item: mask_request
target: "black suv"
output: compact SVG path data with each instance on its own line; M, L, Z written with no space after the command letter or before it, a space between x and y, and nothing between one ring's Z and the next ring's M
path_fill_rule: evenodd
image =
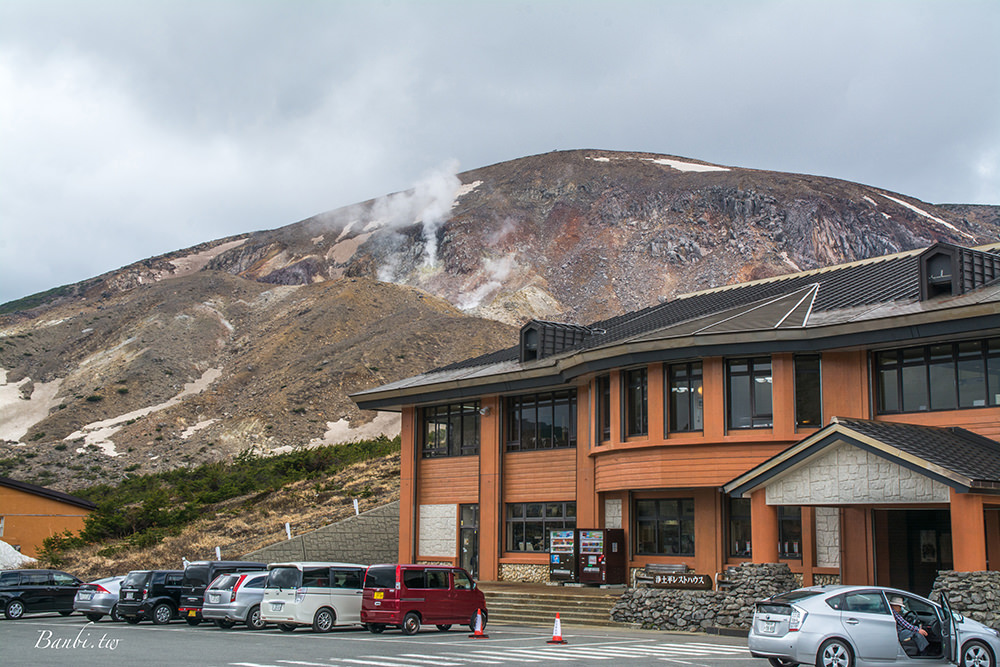
M14 620L22 617L25 613L44 612L58 612L66 617L73 612L73 603L78 588L83 582L74 576L61 571L46 569L24 569L0 572L0 605L7 619Z
M241 561L195 561L187 564L184 571L183 584L183 590L180 601L179 612L186 620L189 625L198 625L202 619L201 611L204 603L204 595L208 584L221 574L264 570L268 569L266 563Z
M145 619L149 619L155 624L165 624L177 617L183 572L179 570L147 570L130 572L122 582L119 594L118 612L129 624L136 624Z

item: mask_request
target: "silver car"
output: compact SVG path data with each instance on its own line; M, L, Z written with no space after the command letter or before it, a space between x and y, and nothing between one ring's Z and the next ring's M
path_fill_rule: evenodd
M946 665L953 664L971 667L996 667L1000 648L1000 632L952 611L944 595L940 605L910 593L896 589L870 586L825 586L798 589L757 602L747 644L753 657L766 658L776 667L791 667L802 664L824 667L862 667L892 664ZM901 640L897 632L897 625L889 605L889 598L899 596L904 600L903 615L906 620L925 629L929 645L921 652L907 640Z
M256 630L263 629L266 624L261 616L260 606L268 574L267 570L259 571L229 573L220 575L209 584L205 591L204 602L201 612L204 619L213 621L218 628L228 629L237 623L245 623L249 629Z
M84 614L90 621L96 622L106 615L113 621L119 622L125 619L118 613L119 589L125 576L119 576L100 579L80 586L76 593L73 604L73 609Z

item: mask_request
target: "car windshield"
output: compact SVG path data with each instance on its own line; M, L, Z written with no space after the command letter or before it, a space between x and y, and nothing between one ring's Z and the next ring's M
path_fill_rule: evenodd
M275 588L279 589L288 588L298 588L302 579L300 569L293 567L276 567L271 570L268 577L266 588Z
M123 587L138 587L144 584L149 574L149 571L135 571L128 574L122 584Z
M185 569L182 582L183 586L205 586L208 582L208 565L194 565Z
M221 575L215 579L210 587L211 589L222 590L232 590L233 588L239 580L241 575L237 574L227 574L225 575Z

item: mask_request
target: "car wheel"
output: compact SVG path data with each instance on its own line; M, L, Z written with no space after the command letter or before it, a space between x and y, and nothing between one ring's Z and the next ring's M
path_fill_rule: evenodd
M837 638L828 640L822 644L817 655L816 667L853 667L854 661L853 654L849 645L846 641Z
M70 615L74 612L71 610L69 611L59 611L60 615L65 617Z
M482 620L481 630L485 630L487 622L488 616L487 612L484 610L477 610L478 615L481 614ZM476 622L477 614L474 613L470 620L469 624L469 628L471 632L475 632L476 626Z
M442 632L446 632L453 626L450 624L438 624L440 625L436 625L437 629Z
M278 626L281 631L286 632L291 632L295 630L297 626L293 624L279 624Z
M135 616L127 616L123 619L129 624L134 625L139 623L140 622L140 618Z
M419 632L421 622L419 616L416 612L410 612L405 615L401 628L404 635L413 635Z
M160 603L155 606L152 611L151 617L154 624L161 625L169 623L173 616L173 610L167 603Z
M325 633L331 631L334 625L335 619L333 611L327 608L321 608L315 614L312 626L314 632L321 633Z
M262 617L259 605L254 605L248 612L246 619L246 624L249 629L254 630L260 630L266 628L266 623Z
M214 623L218 628L223 629L228 629L232 628L235 624L235 622L224 619L215 619Z
M996 661L994 656L990 651L987 645L977 640L973 640L966 643L962 650L961 659L961 667L996 667Z
M795 662L778 658L773 657L768 659L769 663L774 667L798 667L800 663Z
M87 613L85 615L88 620L95 623L101 619L103 615L99 613Z
M368 626L369 631L374 634L380 634L384 632L385 628L385 624L377 624L369 623Z
M24 604L19 600L10 600L5 608L5 615L8 620L15 620L23 617L25 610Z
M114 622L120 622L124 620L124 617L120 613L116 603L112 608L110 612L110 620Z
M185 619L188 625L191 626L196 626L200 624L201 623L201 619L196 617L186 617Z

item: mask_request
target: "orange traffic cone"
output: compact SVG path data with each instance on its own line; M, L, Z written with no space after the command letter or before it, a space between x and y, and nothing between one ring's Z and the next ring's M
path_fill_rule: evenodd
M483 621L481 609L477 609L474 626L474 633L468 636L471 638L475 638L480 639L489 637L483 631Z
M568 642L563 639L561 633L561 624L559 612L557 612L556 617L554 623L553 636L551 640L547 641L548 644L567 644Z

